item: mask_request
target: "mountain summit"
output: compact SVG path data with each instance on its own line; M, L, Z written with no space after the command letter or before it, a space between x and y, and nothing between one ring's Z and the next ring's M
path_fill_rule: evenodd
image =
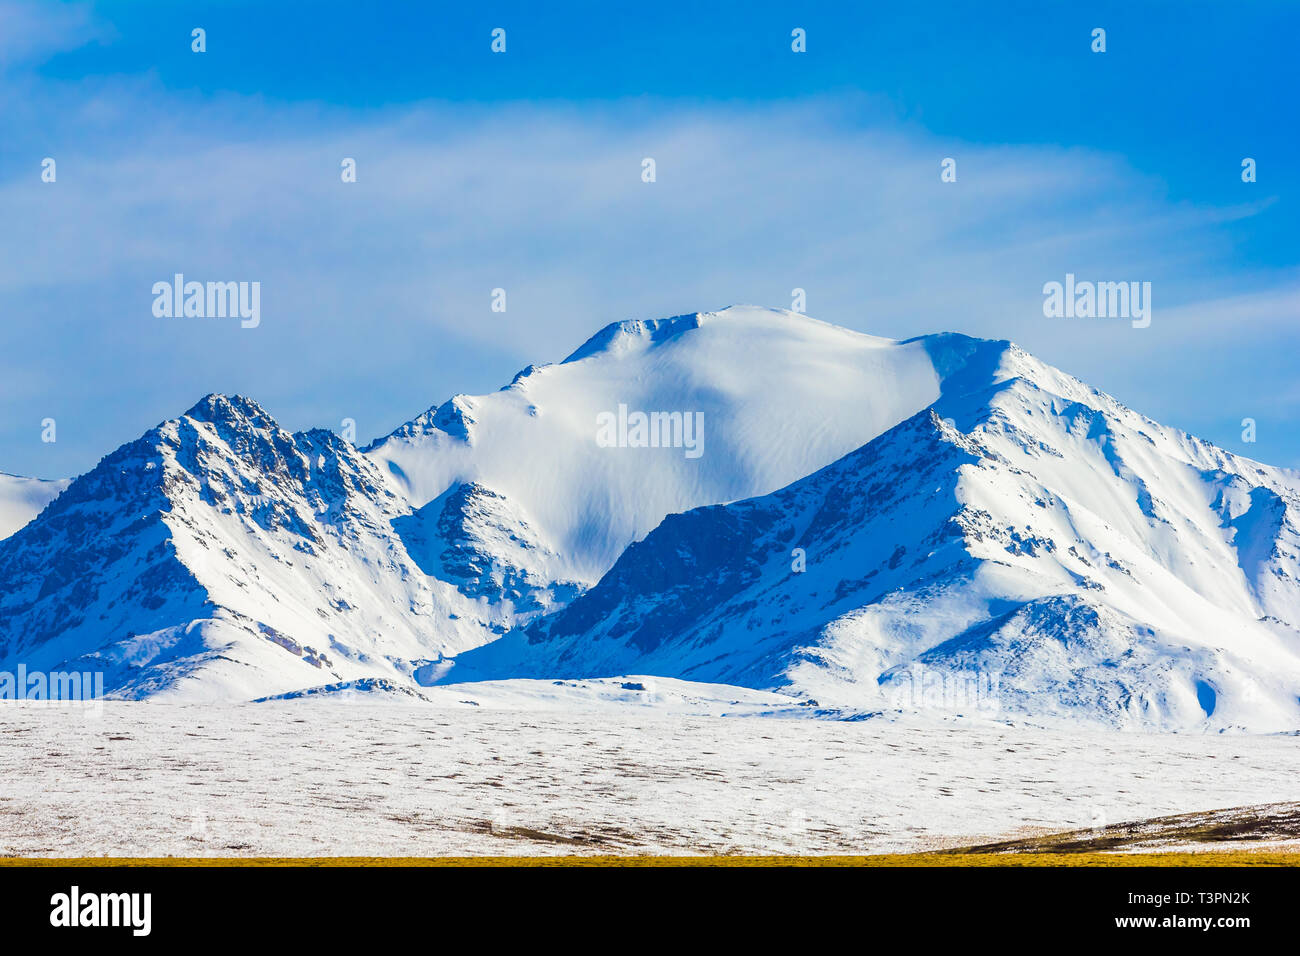
M1300 727L1300 480L1156 423L1011 345L944 335L921 339L942 379L941 395L933 404L830 465L772 494L669 516L647 538L631 545L601 582L561 612L458 659L446 680L646 674L791 691L841 712L905 709L1072 720L1118 728L1285 730Z
M720 312L608 325L558 365L530 366L496 393L445 400L362 452L327 431L290 434L248 398L211 396L106 458L0 546L0 666L99 668L119 696L243 700L374 679L409 688L464 679L573 678L641 674L785 690L832 714L914 709L1079 721L1111 727L1275 730L1300 728L1300 477L1231 454L1150 420L1008 343L943 333L900 342L856 333L791 313L740 306ZM680 442L698 428L698 457Z

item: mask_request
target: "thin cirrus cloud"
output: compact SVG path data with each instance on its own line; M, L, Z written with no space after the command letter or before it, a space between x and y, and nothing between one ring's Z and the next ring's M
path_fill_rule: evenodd
M0 72L27 65L41 62L52 54L78 48L88 43L109 39L114 32L105 22L95 17L90 4L54 2L2 2L0 6Z
M1235 421L1256 408L1273 423L1245 453L1287 465L1300 459L1300 440L1283 438L1300 413L1272 354L1294 338L1296 276L1243 267L1234 261L1232 231L1268 207L1269 196L1228 207L1168 202L1159 180L1131 169L1120 156L1078 149L957 142L897 120L868 96L850 95L747 105L638 99L576 108L562 103L451 104L432 101L373 110L171 91L144 75L65 84L26 73L3 95L15 148L0 167L0 305L7 319L0 327L0 470L48 475L83 472L101 455L210 391L249 393L289 427L332 426L352 417L361 437L378 435L453 393L497 388L526 363L559 360L604 323L750 302L788 308L794 287L806 290L809 314L863 331L899 337L949 329L1012 340L1157 417L1233 447ZM1042 316L1042 285L1069 272L1091 278L1152 281L1155 312L1149 330L1110 320L1048 320ZM192 279L261 282L262 324L248 331L231 321L154 318L151 286L179 272ZM1170 360L1185 337L1189 355L1215 356L1223 375ZM39 422L49 416L61 422L57 446L41 444ZM40 182L40 160L50 154L59 164L56 184ZM957 159L957 183L940 182L940 160ZM358 182L341 183L340 162L354 157ZM489 309L494 288L507 291L507 313ZM656 182L640 178L645 156L656 160Z

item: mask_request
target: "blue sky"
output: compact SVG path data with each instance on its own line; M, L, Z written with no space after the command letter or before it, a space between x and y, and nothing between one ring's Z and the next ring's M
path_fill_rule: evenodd
M393 4L161 3L0 3L0 472L71 475L209 391L246 392L292 429L356 419L359 440L377 436L454 393L493 390L528 363L559 360L603 323L747 303L789 307L792 287L806 288L809 314L863 331L900 337L947 329L1011 339L1154 417L1261 460L1300 467L1300 274L1297 7L1284 4L662 4ZM157 320L149 287L178 271L197 278L262 282L262 326ZM1065 275L1153 283L1152 327L1043 318L1041 286ZM958 182L939 183L939 161L957 158ZM358 182L340 183L340 158L357 159ZM1241 442L1241 418L1258 420L1258 443ZM507 53L489 52L492 28L507 29ZM807 30L808 53L789 51L793 27ZM508 289L507 313L489 311L494 287ZM1241 182L1240 161L1257 159L1258 183ZM207 53L190 51L190 29L207 30ZM40 182L40 161L56 158L58 181ZM658 181L640 182L644 156L656 158ZM1090 51L1092 28L1107 29L1105 54ZM45 417L58 421L58 442L40 442Z

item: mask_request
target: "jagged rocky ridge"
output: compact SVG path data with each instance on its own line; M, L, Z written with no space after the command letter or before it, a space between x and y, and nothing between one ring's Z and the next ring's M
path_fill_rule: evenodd
M927 401L936 378L921 350L765 310L731 310L723 314L611 325L558 366L529 367L495 395L453 397L363 453L326 431L289 435L250 399L213 396L108 456L27 527L0 543L0 667L102 669L113 694L181 699L247 699L371 677L418 684L436 679L451 657L558 607L598 579L627 544L673 511L770 490L827 462ZM595 415L621 402L652 409L667 403L710 408L724 455L708 465L636 449L597 449L592 439ZM729 377L730 357L743 347L767 357L775 379L800 401L783 409L756 409L770 382ZM897 398L831 429L806 427L831 404L861 402L883 380ZM791 434L776 455L752 440L772 426ZM809 381L800 360L821 364L823 375Z
M651 323L615 323L557 366L529 367L495 395L452 398L362 452L328 432L286 433L251 400L213 396L109 456L0 547L0 667L95 667L119 696L248 700L329 687L410 687L464 679L567 678L643 674L784 690L841 715L912 709L1079 721L1117 727L1274 730L1300 727L1300 542L1296 522L1300 483L1294 473L1249 461L1152 421L1008 344L940 334L898 344L789 314L741 308ZM706 411L707 452L694 462L674 448L598 448L594 416L617 407Z

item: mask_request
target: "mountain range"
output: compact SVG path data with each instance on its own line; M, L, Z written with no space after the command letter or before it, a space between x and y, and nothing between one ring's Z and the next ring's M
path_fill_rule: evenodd
M788 312L737 306L720 312L611 324L559 364L529 367L492 395L451 397L362 450L325 430L289 434L251 399L213 395L112 453L66 488L0 544L0 668L101 670L115 696L171 700L247 700L363 683L411 691L454 682L647 676L779 691L826 715L857 716L915 710L1141 729L1278 731L1300 729L1300 475L1235 455L1148 418L1009 343L947 333L900 341L871 337ZM0 481L0 518L19 525L18 493ZM683 440L682 422L699 422L698 448Z

